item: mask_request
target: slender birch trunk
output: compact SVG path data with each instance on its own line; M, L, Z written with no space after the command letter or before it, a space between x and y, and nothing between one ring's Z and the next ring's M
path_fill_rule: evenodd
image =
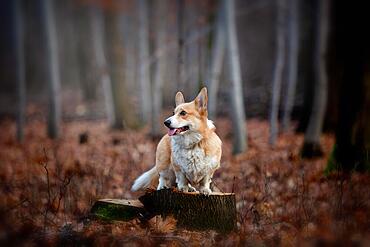
M136 32L135 21L135 15L131 15L126 13L121 13L121 20L120 22L122 27L121 29L123 33L123 39L125 51L125 64L124 68L125 72L125 80L128 87L127 89L136 97L141 96L141 92L139 89L140 86L137 83L138 68L137 63L137 40L138 36ZM140 115L140 110L138 109L135 113L136 115ZM131 11L131 8L127 10Z
M243 99L243 93L241 77L240 64L238 45L236 29L235 10L235 0L223 0L225 11L225 29L227 48L227 53L229 73L231 77L232 84L231 91L231 96L233 117L234 133L234 142L233 153L240 153L246 151L247 147L247 137L246 122L244 106Z
M225 53L225 41L226 43L225 34L225 29L224 10L222 4L220 4L217 16L214 35L213 39L214 39L213 45L211 53L211 64L209 69L207 82L208 88L208 95L209 99L208 106L208 110L209 118L212 119L216 117L217 94L219 86L220 78L222 71L222 66Z
M177 0L177 27L178 45L177 52L178 50L177 59L177 89L180 90L184 90L185 88L185 82L186 78L184 58L184 39L185 41L184 34L184 0Z
M141 95L141 119L144 123L148 123L151 119L151 91L149 55L149 49L148 26L148 0L138 0L139 22L139 29L138 33L139 37L138 44L139 42L139 79Z
M281 88L283 76L283 71L285 60L285 51L286 47L285 40L285 16L286 0L277 0L277 9L276 44L276 57L275 66L273 76L272 87L271 96L272 94L270 113L269 119L270 123L270 130L269 143L274 146L278 135L278 117L280 101Z
M93 51L95 58L95 68L98 79L103 90L103 94L106 112L107 119L110 126L114 126L117 118L115 114L115 107L113 98L112 83L110 76L108 72L107 63L104 48L105 47L104 36L105 31L104 28L104 16L101 8L97 6L91 6L89 10L90 12L91 22L92 43Z
M288 50L288 62L287 89L286 96L284 102L284 107L282 121L282 127L283 131L287 131L289 129L291 118L292 109L294 104L295 94L297 82L298 68L299 43L299 10L300 12L299 4L299 0L290 0L289 5L289 27Z
M122 38L120 27L120 21L117 13L112 12L107 14L105 18L106 40L105 38L106 43L107 59L109 63L110 87L108 82L104 82L104 88L106 91L106 96L112 95L112 99L113 107L109 108L114 110L113 119L114 120L111 125L112 128L118 129L122 129L128 127L129 123L128 122L129 116L126 115L130 113L128 107L129 97L128 99L127 95L124 78L125 79L123 68L124 64L124 54ZM107 107L110 102L107 101Z
M151 135L155 137L160 136L161 134L162 119L160 119L161 115L162 108L163 92L163 85L164 75L166 63L166 58L164 54L162 54L158 57L154 74L153 96L152 126ZM165 18L166 14L167 0L162 0L157 3L156 8L155 22L156 35L156 39L155 43L157 52L163 52L166 46L166 20Z
M49 106L48 115L48 136L53 139L59 137L60 133L59 129L59 125L61 120L61 110L60 87L60 75L59 71L58 50L58 46L54 10L54 0L41 0L41 12L42 22L44 26L45 49L46 59L46 69L48 84L49 85L48 90L48 108Z
M185 90L185 95L189 95L187 96L191 98L195 98L199 90L199 72L200 68L199 57L199 43L201 39L200 37L196 42L187 43L185 39L186 47L185 45L186 57L185 62L186 72L184 85L186 85ZM201 26L197 24L197 19L199 15L199 11L195 4L189 4L186 8L186 15L185 21L186 25L185 25L187 33L185 37L190 37L194 33L201 29Z
M26 101L26 96L25 73L25 63L24 40L24 23L22 9L21 0L14 0L13 3L14 30L14 36L15 46L14 44L15 52L15 60L16 82L16 90L18 102L17 107L17 114L16 118L17 126L17 131L16 133L18 142L22 142L24 138L25 113Z
M310 116L308 126L305 133L305 137L302 152L302 156L309 157L321 156L322 152L320 142L320 138L326 110L327 92L327 77L326 62L327 44L329 21L329 1L318 1L318 6L316 26L315 57L314 55L314 74L315 78L314 85L314 95L311 115Z

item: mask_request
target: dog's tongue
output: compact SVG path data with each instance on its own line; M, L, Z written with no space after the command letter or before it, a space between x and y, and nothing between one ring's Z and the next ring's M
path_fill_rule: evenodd
M177 130L178 129L172 128L174 129L170 128L172 129L168 129L168 135L171 136L175 135Z

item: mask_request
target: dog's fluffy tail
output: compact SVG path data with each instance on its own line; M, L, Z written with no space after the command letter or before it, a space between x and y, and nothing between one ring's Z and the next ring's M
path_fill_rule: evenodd
M132 191L144 190L153 186L155 186L155 183L158 182L159 175L156 169L156 167L153 167L153 168L147 171L138 177L135 181L131 188Z

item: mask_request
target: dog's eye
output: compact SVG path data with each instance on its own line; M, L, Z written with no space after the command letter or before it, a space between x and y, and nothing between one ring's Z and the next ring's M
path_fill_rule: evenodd
M181 111L180 114L181 116L185 116L187 113L185 111Z

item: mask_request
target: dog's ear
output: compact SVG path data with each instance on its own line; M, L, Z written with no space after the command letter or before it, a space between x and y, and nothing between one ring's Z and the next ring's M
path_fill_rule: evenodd
M176 93L175 99L176 107L181 104L185 102L183 94L179 91L179 92Z
M201 112L207 112L207 105L208 101L207 88L205 87L203 87L198 95L195 100L195 102L197 106Z

